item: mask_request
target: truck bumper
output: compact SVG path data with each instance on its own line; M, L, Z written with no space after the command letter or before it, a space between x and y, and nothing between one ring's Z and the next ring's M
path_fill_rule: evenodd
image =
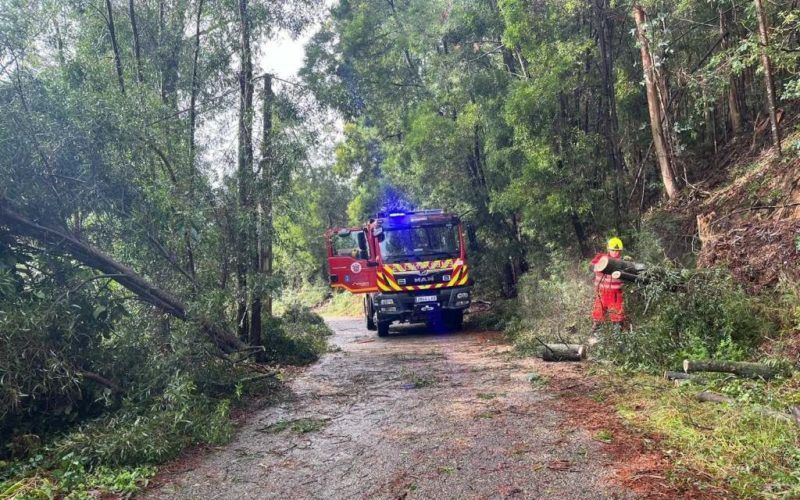
M457 311L466 309L471 304L471 286L457 287L416 291L410 292L387 292L371 294L375 310L381 320L408 322L424 321L437 313L444 311Z

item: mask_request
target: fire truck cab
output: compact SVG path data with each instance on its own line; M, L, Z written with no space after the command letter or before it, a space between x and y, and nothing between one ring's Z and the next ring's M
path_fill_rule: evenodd
M457 216L437 209L409 212L380 213L363 227L335 228L326 232L330 286L364 295L364 310L367 328L378 332L378 336L387 336L392 322L425 322L435 328L440 325L454 329L461 329L464 311L470 305L472 284L469 273L461 223Z

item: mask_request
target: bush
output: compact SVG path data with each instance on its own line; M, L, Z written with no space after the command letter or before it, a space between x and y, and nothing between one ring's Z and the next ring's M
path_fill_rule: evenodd
M625 334L625 362L650 370L680 367L684 358L712 358L740 360L750 357L759 343L777 328L771 318L766 315L755 299L751 297L736 283L728 272L720 269L693 270L661 268L648 272L653 279L648 285L639 288L639 293L628 294L628 308L632 326Z
M312 282L304 282L299 286L286 288L282 290L280 296L275 302L275 310L276 314L282 314L289 309L301 306L312 308L318 307L326 301L331 294L331 288L325 283L316 281Z
M267 332L266 347L269 360L274 363L301 365L315 362L327 349L327 339L332 333L322 318L306 307L293 305L287 309L282 317L274 318L267 326Z
M542 342L583 342L588 336L591 325L590 314L594 299L591 284L591 275L581 270L587 266L581 264L570 267L560 265L554 268L554 274L544 280L529 274L522 277L519 283L519 295L516 319L508 322L507 330L515 345L521 352L532 353L541 347Z
M149 464L157 464L174 457L185 447L200 444L221 444L229 439L232 428L229 418L229 402L225 400L215 401L199 393L195 384L186 374L176 373L169 381L163 393L153 399L149 405L143 407L142 403L131 400L126 401L121 410L85 424L55 442L49 449L55 457L70 457L83 466L90 467L101 464L108 466L119 466Z

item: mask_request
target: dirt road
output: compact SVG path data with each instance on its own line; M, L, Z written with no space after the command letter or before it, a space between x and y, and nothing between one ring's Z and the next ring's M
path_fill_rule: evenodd
M146 495L155 498L607 498L645 496L627 488L618 480L621 463L642 459L635 446L629 446L631 455L620 457L619 447L601 441L621 438L582 426L575 414L566 410L564 376L554 374L540 360L515 358L497 333L471 332L429 334L422 328L398 328L389 338L378 338L357 319L333 319L328 322L337 334L330 340L334 351L289 382L291 396L285 401L249 416L230 445L210 452L179 473L165 479ZM580 367L558 368L581 380ZM529 381L531 372L544 375L542 381Z

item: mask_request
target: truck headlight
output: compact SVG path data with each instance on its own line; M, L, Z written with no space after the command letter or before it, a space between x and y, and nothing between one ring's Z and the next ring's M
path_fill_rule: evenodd
M461 292L457 294L456 298L459 299L468 299L469 297L469 293L467 292Z
M469 301L456 301L455 304L457 306L465 306L469 304Z
M380 305L393 305L394 303L394 299L381 299L380 301Z
M443 275L442 277L442 281L447 282L449 282L451 278L451 275Z

